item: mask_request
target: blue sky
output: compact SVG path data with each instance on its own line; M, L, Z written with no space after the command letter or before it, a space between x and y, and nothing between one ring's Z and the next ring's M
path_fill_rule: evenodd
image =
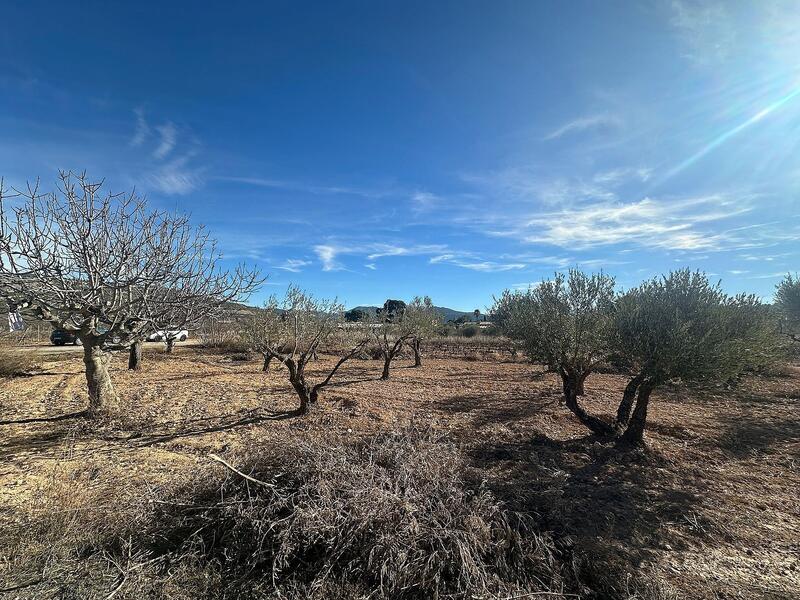
M86 170L118 191L134 185L156 205L186 211L215 234L228 260L256 262L270 277L258 300L294 282L322 296L337 296L351 306L428 293L437 304L465 310L482 309L504 288L523 287L570 265L613 273L622 288L682 265L707 270L730 291L752 291L769 298L782 273L797 270L800 253L800 10L795 2L641 1L607 2L462 2L82 3L80 8L34 1L5 3L0 53L0 172L15 185L37 176L54 183L57 169Z

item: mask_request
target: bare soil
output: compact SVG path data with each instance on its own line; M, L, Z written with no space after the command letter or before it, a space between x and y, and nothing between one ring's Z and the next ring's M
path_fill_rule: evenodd
M622 452L596 441L561 404L558 378L532 365L495 354L426 359L423 368L410 368L408 357L398 361L389 381L379 381L380 361L355 360L345 365L332 385L324 390L317 411L305 418L291 415L298 402L279 364L264 374L257 356L247 361L193 347L182 347L170 356L148 347L141 372L126 371L126 356L113 359L112 377L121 399L106 422L90 423L79 414L87 404L80 356L50 354L37 375L0 380L0 528L15 523L37 508L35 500L59 473L92 469L80 479L81 493L122 481L140 491L178 479L195 469L221 468L207 458L210 452L229 457L277 431L288 436L317 436L322 431L357 436L414 425L429 428L461 446L475 473L512 507L534 513L563 541L626 562L632 571L651 573L679 598L800 598L800 365L791 366L782 376L751 376L734 388L696 389L678 385L656 390L651 401L646 451ZM610 415L618 402L626 379L620 375L596 374L587 380L585 403L595 413ZM4 549L0 546L0 593L5 581L19 583L3 566ZM334 358L323 357L309 369L317 377ZM15 590L8 597L34 597Z

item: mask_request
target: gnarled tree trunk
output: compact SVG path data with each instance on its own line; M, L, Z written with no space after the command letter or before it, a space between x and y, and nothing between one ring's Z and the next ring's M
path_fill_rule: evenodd
M589 373L581 373L569 372L563 369L560 373L562 377L564 400L567 407L584 425L594 433L601 436L607 436L613 434L613 428L606 422L586 412L578 401L578 396L583 393L584 382Z
M627 425L629 420L632 407L639 387L644 379L644 375L640 374L631 379L626 386L622 399L618 407L615 426L617 432L621 433Z
M381 377L379 378L382 380L388 380L390 377L390 367L393 356L388 353L384 355L384 363Z
M88 411L89 415L94 416L108 409L109 406L118 400L108 370L108 365L110 361L111 355L103 350L96 338L80 338L83 343L85 369L89 398L89 406Z
M269 370L270 364L273 357L271 355L267 355L264 357L264 361L262 369L263 372L268 372Z
M128 370L140 370L141 366L142 346L142 341L136 340L130 346L129 353Z
M640 385L635 407L629 421L628 426L621 438L622 444L635 445L641 445L644 441L644 432L650 395L655 386L652 382L646 381Z
M414 367L422 367L421 345L421 341L419 338L415 338L412 342L412 347L414 354Z
M170 337L169 336L166 340L166 347L165 352L168 353L172 353L174 348L175 340L174 338Z

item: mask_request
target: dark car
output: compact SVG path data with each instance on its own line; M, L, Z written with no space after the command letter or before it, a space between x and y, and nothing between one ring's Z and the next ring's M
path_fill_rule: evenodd
M61 329L56 329L51 333L50 340L53 345L62 346L67 344L78 345L82 345L82 342L75 332L66 331ZM115 335L105 341L104 346L110 348L121 345L122 343L122 339L119 335ZM105 333L106 330L102 326L97 328L99 334Z
M53 345L62 346L68 344L77 345L81 345L82 343L75 333L59 329L56 329L51 333L50 340Z

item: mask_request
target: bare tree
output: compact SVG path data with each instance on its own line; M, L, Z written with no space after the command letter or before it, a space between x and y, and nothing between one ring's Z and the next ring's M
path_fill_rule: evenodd
M83 344L85 369L89 398L89 414L97 414L117 398L108 370L110 343L119 337L123 342L140 339L144 331L158 327L168 318L180 317L182 323L196 320L224 302L244 299L261 283L257 272L240 266L231 271L224 269L215 243L202 228L192 227L187 217L148 209L147 201L135 193L117 194L102 192L103 182L92 182L86 175L61 172L56 192L41 193L38 181L23 190L7 190L0 182L0 292L12 310L38 317L57 328L75 333Z
M318 400L320 392L331 380L341 366L360 352L368 341L362 330L342 327L344 306L334 300L319 300L291 285L282 301L272 296L258 315L254 316L243 334L247 343L265 357L265 371L271 359L276 359L287 368L289 381L298 396L300 402L298 414L307 414ZM310 382L306 375L306 367L317 351L323 349L340 349L346 348L339 359L322 380L316 383Z
M423 297L415 297L407 306L403 317L405 321L405 327L413 333L410 342L411 347L414 353L415 367L422 367L421 345L423 341L432 337L441 325L441 318L432 303L430 297L427 296Z

